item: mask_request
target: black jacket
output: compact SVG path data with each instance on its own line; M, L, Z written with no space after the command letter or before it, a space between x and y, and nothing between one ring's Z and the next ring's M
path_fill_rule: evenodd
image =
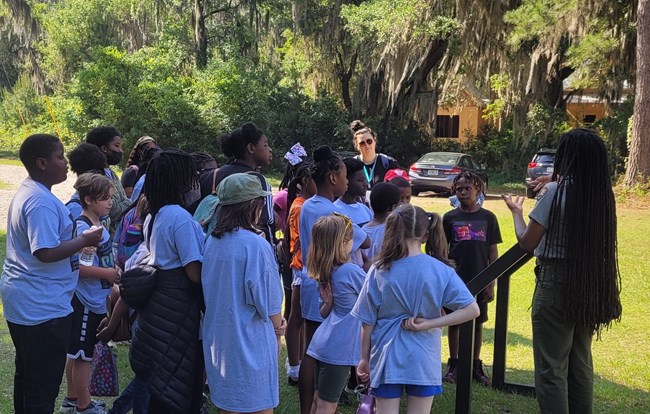
M169 270L158 270L154 287L145 305L141 307L138 319L138 328L132 341L129 355L132 368L137 376L148 381L150 394L160 402L165 404L172 412L185 413L190 409L192 389L196 376L204 373L197 372L203 357L199 339L199 324L202 299L200 285L193 284L187 277L183 268Z

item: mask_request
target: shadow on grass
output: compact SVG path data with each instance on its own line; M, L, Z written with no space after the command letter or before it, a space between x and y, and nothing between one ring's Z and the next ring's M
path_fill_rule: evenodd
M525 346L531 348L532 353L532 339L513 332L508 332L507 337L507 342L508 346L513 346L518 345ZM494 328L488 328L484 326L483 329L483 343L494 343Z

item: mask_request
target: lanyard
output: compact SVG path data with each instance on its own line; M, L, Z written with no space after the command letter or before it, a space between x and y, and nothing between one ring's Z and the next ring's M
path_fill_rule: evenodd
M370 172L368 172L368 166L364 164L363 170L365 178L369 184L372 184L372 180L374 176L374 173L377 160L377 156L376 156L374 161L370 170Z

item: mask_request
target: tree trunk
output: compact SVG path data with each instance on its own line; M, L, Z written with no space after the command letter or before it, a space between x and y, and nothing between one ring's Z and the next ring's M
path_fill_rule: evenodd
M624 183L626 187L631 187L639 182L647 180L650 176L650 140L647 135L650 130L650 50L647 46L650 41L650 0L638 0L637 21L636 66L636 80L632 138L625 179Z
M195 48L195 64L198 69L204 69L207 65L207 52L208 44L206 27L205 22L204 6L203 1L205 0L194 0L194 4L192 16L194 29L195 41L194 50Z
M350 91L350 82L356 66L357 57L358 55L356 51L353 52L348 65L347 66L343 56L343 52L340 50L336 50L337 60L334 68L341 85L341 93L343 105L348 113L352 113L352 101Z

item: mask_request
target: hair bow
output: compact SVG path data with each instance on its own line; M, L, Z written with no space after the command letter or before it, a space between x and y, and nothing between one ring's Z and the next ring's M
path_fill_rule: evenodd
M307 153L299 142L292 146L288 152L283 157L293 166L294 166L302 162L302 157L306 157Z

